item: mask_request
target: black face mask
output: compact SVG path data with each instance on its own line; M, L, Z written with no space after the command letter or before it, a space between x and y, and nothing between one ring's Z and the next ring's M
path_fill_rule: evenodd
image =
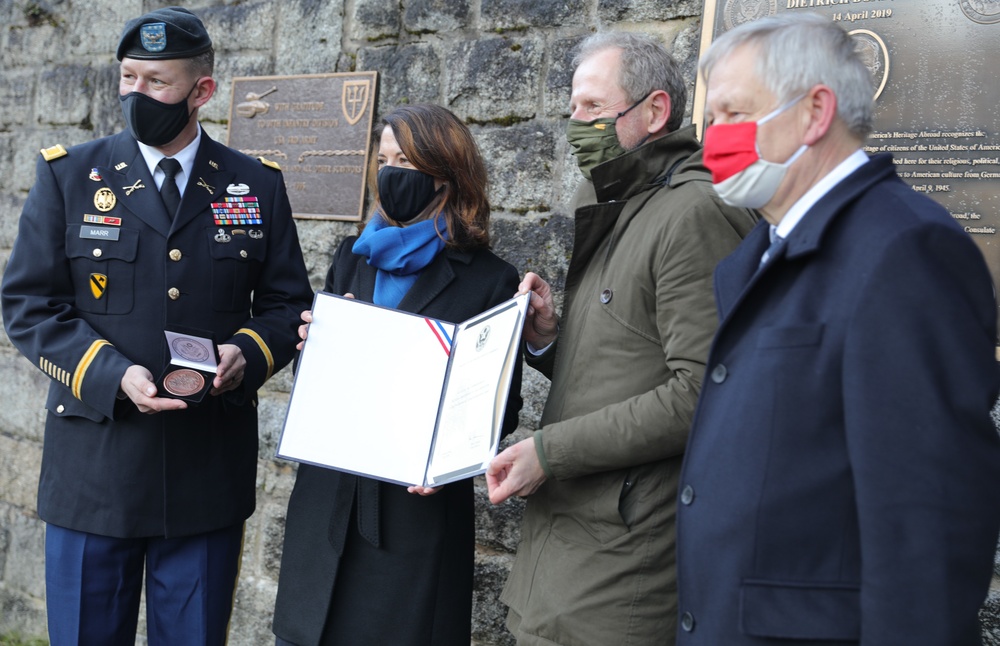
M395 221L402 223L411 221L425 209L438 192L434 186L434 177L417 170L391 166L385 166L378 171L377 182L380 203L385 214Z
M186 98L176 104L166 104L139 92L133 92L119 97L126 123L132 135L139 141L147 145L155 147L162 146L174 140L188 123L193 112L188 112L187 99L193 91L194 86Z

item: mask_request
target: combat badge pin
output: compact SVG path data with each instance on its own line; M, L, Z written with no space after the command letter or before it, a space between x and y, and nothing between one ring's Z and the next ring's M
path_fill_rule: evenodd
M112 210L116 204L116 197L112 191L108 188L104 187L97 190L94 197L94 204L97 209L102 212L107 212Z
M250 189L248 185L244 183L237 184L233 183L227 187L227 192L229 195L240 196L246 195L249 193Z
M215 241L221 243L227 243L231 241L231 236L226 233L225 230L220 228L214 238Z
M98 300L102 298L106 291L108 279L106 275L97 273L92 273L90 276L90 287L94 298Z

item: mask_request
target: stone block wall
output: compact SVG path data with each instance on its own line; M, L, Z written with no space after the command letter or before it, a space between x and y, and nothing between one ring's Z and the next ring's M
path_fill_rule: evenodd
M495 250L523 272L536 271L561 288L572 244L572 219L565 206L580 178L565 141L573 46L592 31L609 27L653 33L669 47L688 73L691 95L700 33L701 0L243 0L152 1L141 0L0 0L0 269L4 265L14 239L19 214L31 186L38 149L59 143L68 146L115 132L123 126L117 98L117 64L113 54L124 21L166 4L181 4L202 16L216 44L219 91L201 113L208 134L225 142L232 77L374 70L380 72L380 112L400 103L434 102L448 107L471 126L489 167ZM35 491L40 461L46 379L0 335L0 479L0 633L44 637L43 526L35 512ZM286 502L294 480L295 466L273 458L292 381L287 368L270 381L261 395L257 511L248 523L242 570L231 627L231 645L273 644L269 627L280 559ZM496 600L514 556L523 502L515 499L495 508L485 499L485 483L478 481L474 643L512 644L503 626L504 607ZM314 288L321 286L334 247L355 228L351 223L299 220L299 233ZM548 381L527 368L519 439L537 427ZM1000 591L983 614L988 643L1000 645Z

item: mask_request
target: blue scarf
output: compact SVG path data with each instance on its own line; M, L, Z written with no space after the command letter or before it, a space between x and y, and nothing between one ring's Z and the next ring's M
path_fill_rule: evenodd
M368 264L377 268L374 296L374 304L395 308L415 282L423 269L432 262L445 245L445 241L437 234L438 229L447 238L447 230L444 214L439 214L434 220L425 220L403 227L391 226L377 213L369 222L353 246L352 251L356 254L366 256Z

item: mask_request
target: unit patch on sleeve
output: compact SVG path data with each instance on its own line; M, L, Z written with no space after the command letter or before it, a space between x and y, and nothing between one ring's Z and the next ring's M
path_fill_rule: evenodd
M225 226L250 225L259 225L263 223L258 201L255 196L238 197L234 196L227 196L220 202L211 203L215 224Z

